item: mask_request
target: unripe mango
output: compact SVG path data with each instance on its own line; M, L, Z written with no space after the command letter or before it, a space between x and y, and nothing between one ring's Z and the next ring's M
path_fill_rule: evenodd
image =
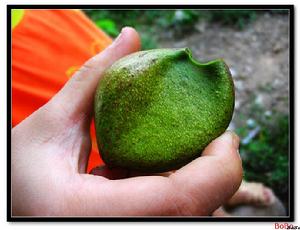
M200 156L203 149L213 140L225 131L231 120L234 108L234 87L231 75L228 68L221 58L210 62L201 64L192 58L191 51L185 47L181 49L158 49L133 53L115 62L105 73L99 82L96 92L94 105L96 133L98 146L103 160L108 166L148 172L162 172L177 169Z

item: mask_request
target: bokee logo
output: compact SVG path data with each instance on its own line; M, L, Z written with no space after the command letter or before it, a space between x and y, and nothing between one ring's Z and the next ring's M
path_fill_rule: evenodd
M277 229L300 229L300 226L295 225L287 223L274 223L274 228Z

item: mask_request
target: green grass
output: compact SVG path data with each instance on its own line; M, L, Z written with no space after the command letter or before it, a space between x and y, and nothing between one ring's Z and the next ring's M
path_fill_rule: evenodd
M247 25L255 20L257 16L257 12L253 10L214 10L216 11L207 12L207 17L208 17L210 21L219 22L223 24L224 25L230 25L235 27L239 29L244 29Z
M140 33L142 37L142 49L147 50L147 49L158 48L158 40L161 33L170 29L174 35L184 36L196 30L194 27L199 20L205 20L209 22L214 22L223 24L225 26L231 26L241 30L256 19L257 11L251 10L174 10L85 10L85 13L95 22L98 27L102 29L113 38L119 33L122 27L127 26L131 26L137 29Z

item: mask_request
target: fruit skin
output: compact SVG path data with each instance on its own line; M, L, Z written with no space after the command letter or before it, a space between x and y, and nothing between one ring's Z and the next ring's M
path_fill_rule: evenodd
M201 155L202 150L213 140L225 131L232 117L234 106L234 87L231 75L224 61L220 59L202 64L193 59L189 48L181 49L160 49L138 52L127 56L114 63L105 73L96 90L94 106L95 114L95 123L98 147L104 162L111 167L119 167L146 172L161 172L176 169L186 164Z

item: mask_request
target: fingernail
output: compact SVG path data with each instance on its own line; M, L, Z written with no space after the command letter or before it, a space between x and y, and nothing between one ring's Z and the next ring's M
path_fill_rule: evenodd
M240 148L239 147L239 138L235 133L230 131L226 131L223 135L222 138L224 138L229 144L231 141L232 146L236 149Z
M233 145L237 150L239 148L239 144L240 140L239 136L233 132L230 132L232 136L233 140Z
M124 31L125 27L123 28L122 29L120 33L116 39L114 40L113 44L116 44L120 41Z

